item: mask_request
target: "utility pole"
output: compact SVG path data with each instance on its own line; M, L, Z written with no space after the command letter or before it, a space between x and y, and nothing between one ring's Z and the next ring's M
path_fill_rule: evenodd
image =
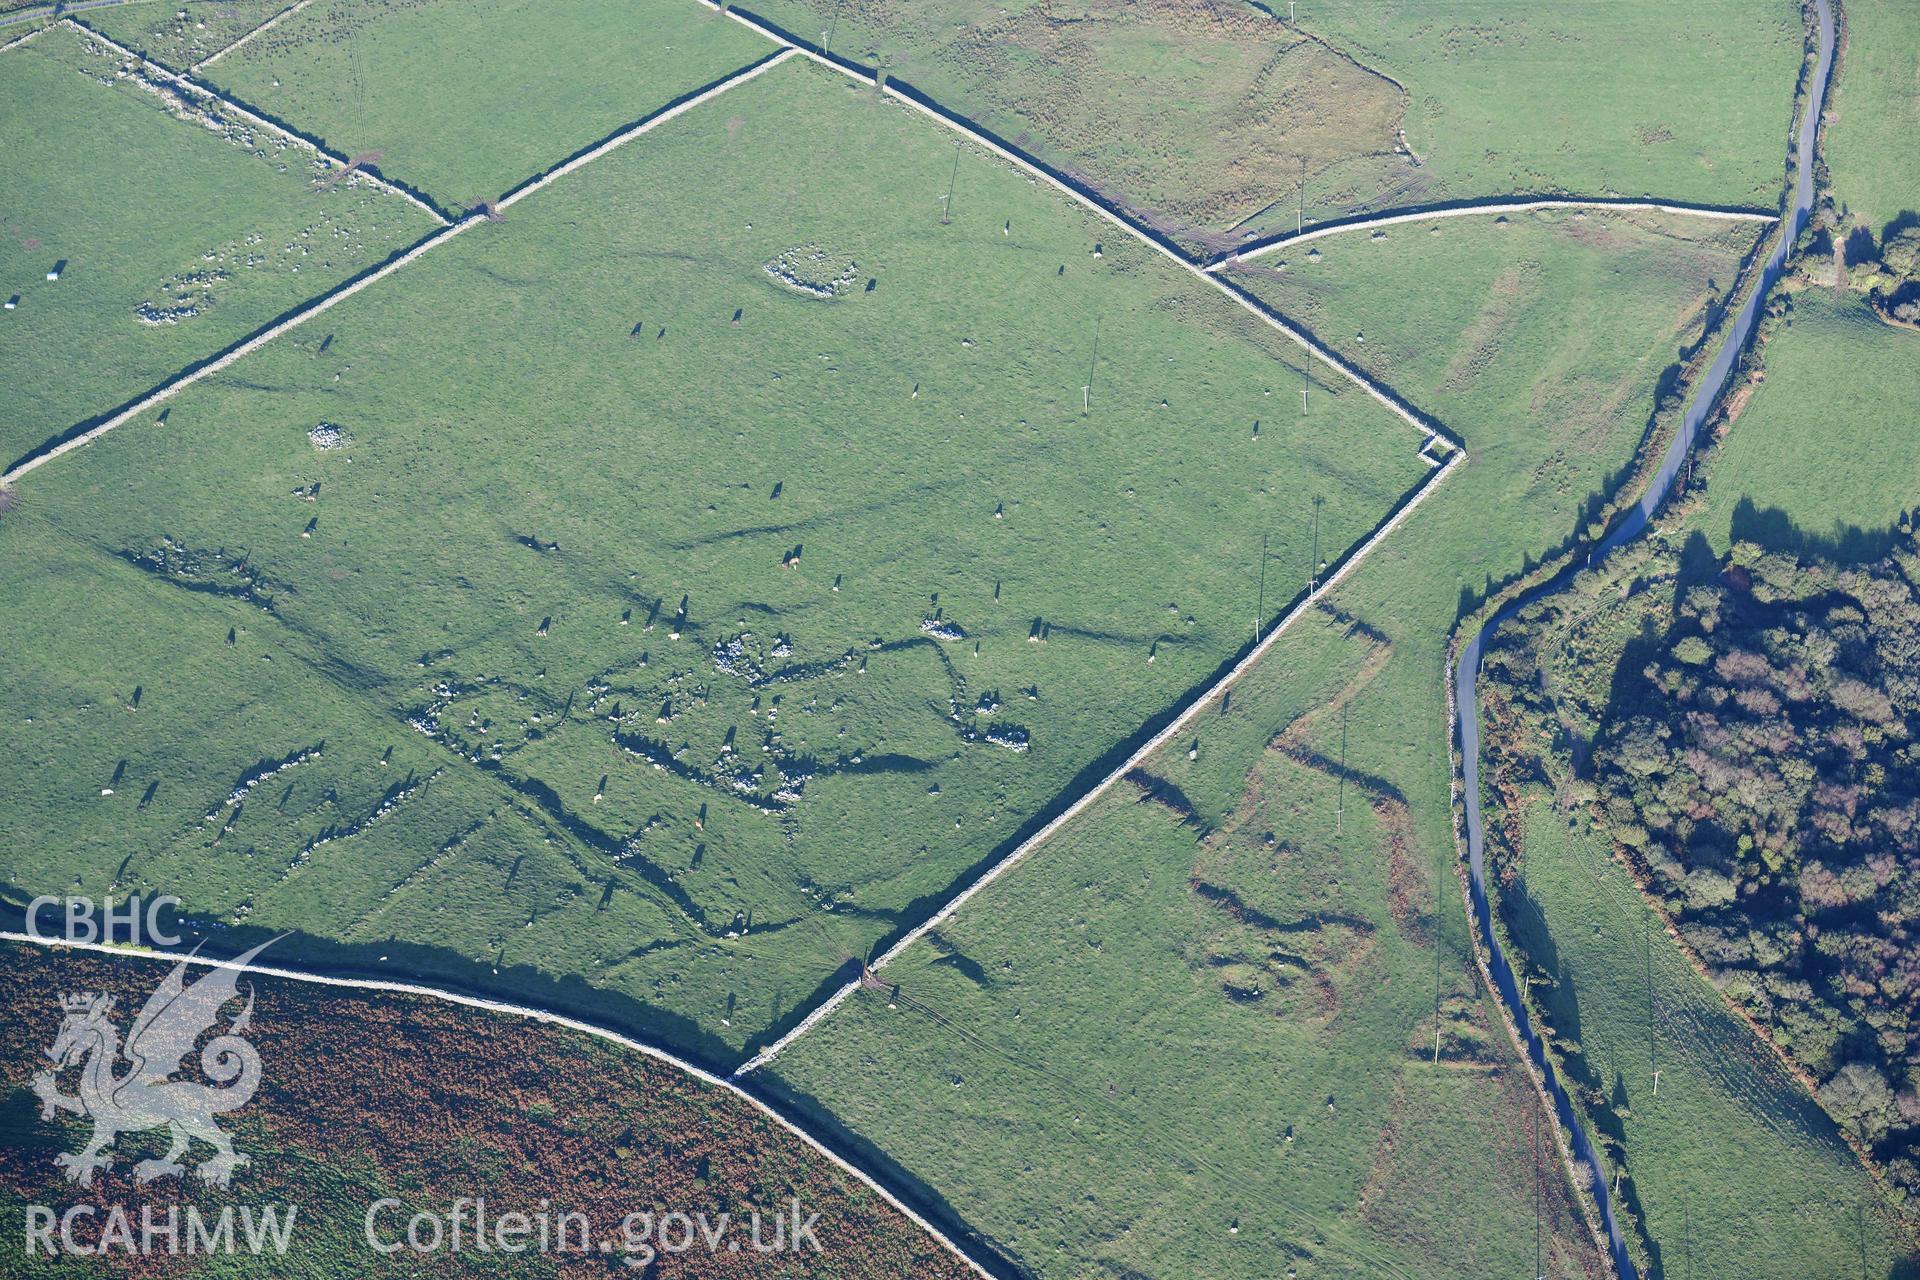
M1652 1072L1652 1096L1657 1097L1660 1072L1657 1065L1657 1053L1655 1015L1655 1005L1652 981L1651 958L1651 924L1643 924L1643 939L1644 943L1650 1068Z
M1100 321L1096 316L1094 327L1093 340L1088 379L1087 383L1083 387L1083 414L1090 411L1090 391L1095 379L1095 372L1097 368Z
M1344 786L1346 777L1349 703L1343 703L1341 709L1341 747L1340 770L1337 782L1336 833L1341 832L1344 807Z
M944 198L942 224L951 224L951 206L957 181L957 173L961 155L960 144L956 142L954 162L950 179L949 191Z
M1304 233L1304 187L1307 171L1307 161L1303 154L1300 158L1300 177L1298 185L1298 197L1299 201L1297 235Z
M1260 639L1264 622L1264 581L1268 556L1269 535L1263 531L1259 571L1259 588L1257 610L1254 622L1254 641L1257 645Z
M1683 1259L1685 1275L1685 1280L1693 1280L1693 1272L1691 1264L1691 1239L1690 1205L1683 1197Z
M1318 531L1320 511L1324 503L1324 496L1316 495L1312 500L1313 514L1311 544L1312 561L1310 566L1309 585L1309 595L1317 590L1320 561L1318 554Z
M1434 944L1431 949L1434 956L1434 1023L1435 1029L1433 1055L1433 1063L1437 1066L1442 1042L1442 1023L1441 1019L1442 989L1441 941L1440 934L1441 921L1436 911L1433 922L1434 936Z
M1536 1280L1545 1280L1543 1261L1542 1200L1542 1176L1540 1151L1538 1107L1530 1106L1532 1137L1532 1155L1534 1179L1534 1196L1536 1216L1536 1257L1535 1274Z

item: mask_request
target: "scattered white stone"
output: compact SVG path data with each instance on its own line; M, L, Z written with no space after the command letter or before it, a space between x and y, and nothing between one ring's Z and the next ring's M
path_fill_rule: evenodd
M322 422L308 432L308 437L313 447L319 451L333 451L347 448L352 442L352 436L346 429L336 424Z
M765 264L763 269L778 283L792 290L820 300L832 300L851 288L858 275L858 263L851 259L834 256L815 246L807 245L784 250Z

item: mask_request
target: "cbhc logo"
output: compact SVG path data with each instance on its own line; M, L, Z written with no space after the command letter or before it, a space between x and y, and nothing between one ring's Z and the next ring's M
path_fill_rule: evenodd
M67 898L45 895L34 898L26 910L26 930L38 942L68 942L150 946L177 946L182 939L162 926L162 911L179 908L180 900L169 894L146 900L135 894L116 905L111 898L100 904L87 897ZM45 933L40 929L42 916L50 914L64 923L64 932Z

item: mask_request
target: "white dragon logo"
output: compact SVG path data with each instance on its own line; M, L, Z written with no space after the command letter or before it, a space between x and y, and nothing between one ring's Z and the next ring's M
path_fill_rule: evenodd
M167 1128L171 1145L163 1157L141 1160L133 1168L137 1183L184 1173L180 1158L196 1138L215 1148L215 1154L198 1164L197 1175L207 1183L226 1188L234 1172L249 1162L213 1118L247 1104L261 1081L261 1060L255 1048L240 1034L249 1028L254 1004L250 986L244 1010L199 1051L200 1070L222 1088L172 1079L205 1031L213 1027L223 1006L238 997L237 973L274 939L243 954L232 967L218 967L189 987L183 980L188 961L182 960L156 989L132 1023L123 1049L117 1028L108 1016L114 997L89 993L62 996L64 1017L57 1038L45 1052L55 1067L35 1074L31 1084L47 1120L64 1111L92 1119L95 1129L80 1152L63 1152L54 1159L71 1182L90 1187L94 1171L112 1165L110 1151L120 1133ZM57 1073L77 1065L80 1069L77 1095L60 1092ZM115 1074L122 1057L131 1065L124 1074Z

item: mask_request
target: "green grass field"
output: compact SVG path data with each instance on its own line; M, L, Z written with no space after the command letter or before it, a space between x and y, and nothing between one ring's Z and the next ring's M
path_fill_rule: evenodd
M1666 940L1658 920L1612 854L1606 835L1542 797L1526 809L1526 895L1516 939L1558 979L1555 988L1536 993L1556 1030L1579 1044L1620 1120L1629 1194L1641 1209L1665 1275L1684 1276L1688 1266L1753 1277L1861 1274L1890 1277L1907 1254L1864 1169L1840 1139L1832 1122Z
M1389 208L1512 193L1657 194L1672 200L1772 207L1779 182L1778 152L1802 41L1799 7L1785 0L1720 0L1680 7L1653 0L1582 0L1545 7L1514 0L1436 6L1421 0L1301 0L1295 28L1284 5L1249 3L1192 6L1169 0L1002 6L971 0L760 0L746 7L810 41L884 70L1098 188L1192 248L1217 250L1243 237L1292 229L1302 212L1309 221Z
M1345 744L1354 767L1392 779L1409 794L1422 849L1450 860L1453 845L1445 821L1444 768L1423 764L1426 746L1446 732L1438 690L1443 657L1418 620L1454 606L1454 598L1518 568L1495 558L1536 552L1572 531L1577 496L1624 460L1653 406L1653 385L1664 360L1695 332L1690 313L1729 282L1736 240L1716 267L1698 246L1667 249L1671 271L1660 272L1654 239L1636 270L1621 262L1619 304L1543 330L1564 345L1503 373L1499 357L1481 368L1472 395L1453 402L1445 389L1448 373L1484 344L1487 328L1455 311L1434 332L1460 336L1431 347L1408 340L1407 297L1434 307L1435 291L1366 271L1351 290L1344 352L1363 363L1413 351L1393 376L1395 384L1466 438L1470 463L1332 598L1332 603L1397 640L1397 653L1374 686L1353 698L1345 740L1324 729L1316 736L1323 755ZM1727 1088L1704 1118L1681 1111L1643 1112L1668 1127L1663 1136L1629 1143L1669 1275L1685 1275L1684 1255L1705 1275L1715 1256L1704 1218L1715 1213L1741 1263L1728 1274L1774 1275L1843 1274L1857 1270L1862 1248L1881 1276L1906 1253L1902 1233L1871 1201L1861 1210L1862 1174L1834 1157L1831 1125L1796 1102L1780 1074L1751 1066L1753 1089ZM1759 1062L1762 1051L1731 1017L1697 1001L1706 990L1696 985L1684 1012L1661 1013L1673 1041L1666 1051L1696 1064L1727 1058L1726 1071ZM1205 815L1231 793L1233 769L1247 747L1221 753L1227 734L1204 736L1198 761L1170 760L1164 770ZM1596 954L1564 966L1583 998L1629 1011L1635 971ZM1237 689L1235 703L1256 715L1266 706L1265 678L1284 688L1288 650ZM1591 919L1605 903L1573 902L1556 924L1563 951L1587 940ZM1585 384L1592 403L1617 405L1604 429L1554 392L1569 379ZM1685 1152L1709 1128L1727 1159L1696 1159ZM1626 398L1605 394L1594 376L1609 363ZM1668 277L1697 289L1690 309L1661 282ZM1480 288L1481 315L1501 310L1497 290ZM1829 1218L1818 1230L1802 1229L1807 1202ZM1589 653L1582 666L1603 682L1610 663ZM1577 470L1560 483L1546 484L1570 458ZM1762 1150L1775 1154L1749 1167L1737 1157ZM1772 362L1784 332L1769 347L1769 382L1780 380ZM1591 342L1583 371L1571 353ZM1432 644L1412 665L1399 659ZM1321 243L1328 267L1342 261ZM1632 1036L1623 1028L1609 1037L1626 1044ZM1506 407L1475 415L1472 405Z
M1847 30L1844 64L1835 85L1823 147L1836 202L1850 219L1869 229L1878 241L1890 224L1904 215L1920 215L1920 154L1910 142L1920 129L1920 79L1915 70L1915 13L1904 0L1847 0L1844 6Z
M1066 1275L1127 1266L1145 1274L1270 1274L1273 1248L1302 1249L1322 1274L1459 1274L1462 1255L1496 1275L1532 1265L1531 1185L1511 1145L1524 1140L1524 1112L1488 1081L1429 1065L1438 993L1447 1034L1504 1063L1507 1046L1469 981L1449 819L1444 643L1464 602L1577 529L1582 499L1626 463L1646 428L1659 376L1732 277L1748 241L1685 221L1560 216L1495 225L1491 217L1402 230L1381 244L1363 232L1320 240L1321 263L1280 273L1285 300L1347 356L1374 369L1465 438L1470 458L1328 598L1341 619L1314 615L1235 686L1231 702L1152 764L1194 808L1197 829L1158 806L1110 803L1005 877L939 932L972 966L921 943L884 975L953 1024L949 1028L863 992L772 1064L783 1086L897 1159L916 1152L911 1168L979 1231L1019 1246L1023 1260ZM1218 905L1187 882L1214 876L1271 920L1296 924L1315 912L1367 921L1369 947L1355 947L1325 925L1304 935L1343 959L1328 968L1340 1011L1326 1028L1291 1007L1303 977L1229 977L1214 956L1264 954L1269 940L1222 938ZM1383 1132L1436 1151L1428 1181L1358 1205ZM1422 942L1392 925L1394 849L1440 900ZM1111 1080L1122 1092L1103 1107L1008 1064L1015 1056L1099 1091ZM1407 805L1388 839L1362 783ZM1455 1128L1461 1108L1516 1108L1484 1130ZM1475 1185L1473 1220L1456 1220L1446 1187ZM1095 1135L1107 1145L1112 1179L1087 1179ZM1290 742L1323 762L1316 769L1268 745L1291 725ZM1312 1145L1284 1144L1284 1127L1312 1114ZM1263 1003L1224 997L1222 980L1273 992ZM1232 1178L1177 1156L1218 1150ZM1140 1224L1126 1236L1086 1230L1094 1218ZM1308 564L1290 553L1271 572L1303 579ZM1149 1194L1170 1185L1181 1199L1165 1214ZM1324 765L1343 762L1355 781L1343 790ZM1269 1244L1254 1256L1235 1251L1244 1238ZM1251 1154L1282 1135L1268 1162ZM1242 1213L1239 1236L1218 1228Z
M1693 221L1590 216L1451 220L1435 238L1421 227L1398 229L1383 243L1362 232L1321 239L1323 274L1303 264L1268 282L1241 280L1280 305L1293 305L1349 358L1390 378L1392 385L1442 420L1466 442L1468 460L1329 600L1332 605L1391 638L1395 653L1380 678L1354 698L1350 714L1350 752L1356 768L1392 781L1409 799L1422 854L1452 875L1453 839L1447 815L1448 767L1432 746L1448 736L1442 682L1445 642L1459 616L1578 532L1589 501L1626 467L1657 406L1656 386L1684 344L1697 341L1703 316L1732 281L1745 245ZM1263 700L1289 697L1289 661L1282 650L1240 684L1232 713L1216 721L1197 760L1167 759L1164 769L1206 815L1228 813L1258 752L1276 725ZM1419 258L1392 252L1409 236L1426 248Z
M1580 1051L1571 1073L1606 1092L1629 1178L1629 1195L1670 1274L1684 1274L1683 1256L1723 1259L1738 1275L1909 1274L1915 1264L1910 1232L1898 1226L1829 1118L1673 947L1585 809L1565 802L1578 788L1564 745L1540 741L1551 774L1518 814L1525 883L1510 907L1517 943L1559 981L1539 994L1551 1022ZM1803 287L1791 294L1790 321L1774 329L1764 348L1765 378L1704 462L1704 484L1665 522L1651 551L1557 599L1553 618L1530 629L1558 721L1584 736L1592 736L1630 643L1666 625L1674 606L1674 567L1696 553L1679 548L1704 537L1699 555L1720 556L1736 537L1781 550L1854 559L1881 554L1884 533L1913 503L1916 484L1885 406L1912 397L1911 334L1881 323L1854 294ZM1661 1069L1660 1094L1653 1096L1651 1071ZM1626 582L1642 586L1624 608Z
M0 56L0 113L26 127L5 130L0 159L9 179L0 191L0 298L18 298L16 309L0 311L0 369L5 369L5 402L0 407L0 463L8 463L85 420L103 415L191 363L211 355L284 312L416 240L434 225L422 210L355 179L329 183L311 153L240 125L208 128L203 118L182 118L135 80L116 78L121 58L72 30L60 27ZM60 280L45 279L59 265Z
M1317 386L1309 415L1286 411L1299 377L1291 345L1206 285L1000 162L962 150L953 222L927 197L954 174L955 146L938 126L810 64L792 63L588 166L173 401L165 422L134 423L31 477L0 531L14 593L42 592L52 546L113 587L206 608L180 658L140 668L134 638L104 691L64 652L58 608L6 611L6 716L34 716L36 736L140 685L169 695L11 757L4 877L16 885L190 880L196 908L359 943L394 934L455 959L586 978L621 1018L641 999L675 1039L722 1057L788 1015L846 962L907 921L1251 639L1264 534L1277 563L1305 563L1317 528L1323 555L1355 542L1425 473L1416 433L1348 384ZM214 851L199 819L224 790L177 781L184 760L226 781L326 739L313 778L376 767L381 752L471 808L523 815L560 887L529 912L510 856L469 858L451 816L399 866L282 879L303 837L274 822L250 838L252 859ZM279 691L234 668L224 635L236 623L275 658ZM106 840L80 820L108 784L122 825ZM201 720L233 702L255 710L258 739ZM1298 588L1275 579L1264 599L1270 613ZM794 147L794 120L812 121L814 145ZM139 747L122 783L96 781Z
M174 893L224 943L290 929L280 954L333 970L428 980L595 1018L725 1066L758 1046L1097 776L1428 475L1414 430L1189 273L1007 163L875 92L796 58L553 184L117 432L26 477L0 507L0 720L14 727L0 786L0 895ZM1230 277L1444 424L1469 450L1441 487L1177 741L886 969L756 1078L931 1208L1036 1277L1593 1277L1604 1269L1558 1161L1530 1132L1538 1105L1470 965L1445 756L1447 642L1462 616L1584 529L1659 424L1758 227L1594 209L1438 220L1335 236L1234 267ZM1304 155L1306 217L1519 191L1577 191L1771 207L1802 28L1788 1L1473 0L1463 12L1400 0L1302 0L1299 34L1277 8L749 0L755 11L889 72L1100 190L1192 249L1291 227ZM0 57L0 101L67 124L0 144L25 203L1 191L2 368L24 370L0 434L6 458L115 405L426 230L420 211L359 184L318 185L305 155L172 117L81 38L58 31ZM1630 1204L1653 1243L1647 1277L1907 1275L1906 1244L1827 1118L1662 939L1600 836L1534 794L1517 940L1558 979L1537 996L1616 1101ZM320 0L205 72L226 90L453 208L499 193L772 48L689 0ZM1766 347L1767 375L1716 456L1689 530L1863 546L1920 492L1896 423L1914 396L1913 334L1882 325L1851 295L1804 289ZM206 56L273 8L193 4L103 10L122 37L177 65ZM1899 62L1866 38L1894 18L1860 0L1835 174L1868 170L1844 124L1898 116ZM1602 606L1578 656L1593 693L1635 614ZM514 1155L529 1167L600 1129L547 1123ZM384 1184L358 1155L330 1189ZM551 1123L554 1096L502 1092Z
M205 70L208 80L348 156L377 151L379 171L428 194L442 209L458 209L499 196L606 136L773 51L766 40L689 0L424 0L370 3L365 0L319 0Z
M1920 393L1920 334L1882 323L1860 297L1845 292L1811 288L1794 295L1790 322L1774 332L1766 347L1766 377L1728 435L1711 473L1708 510L1700 525L1717 553L1724 553L1732 536L1748 536L1764 543L1809 536L1850 550L1920 504L1920 460L1909 446L1905 417L1893 407L1912 403Z
M1578 0L1546 6L1515 0L1436 6L1421 0L1301 0L1300 25L1407 87L1407 143L1431 176L1424 199L1567 190L1584 195L1656 195L1667 200L1773 208L1779 195L1781 142L1790 122L1790 92L1804 50L1800 7L1789 0L1715 0L1678 6L1655 0Z
M10 779L3 822L17 851L2 873L10 900L25 901L24 884L72 884L82 892L124 892L140 882L181 896L206 932L265 926L324 933L329 945L307 944L307 958L375 975L420 972L457 985L580 1007L579 992L554 989L559 973L598 973L599 956L623 954L614 938L659 935L681 920L668 903L640 892L591 896L607 938L584 948L575 906L598 860L547 816L441 753L362 696L357 678L265 612L235 570L238 554L139 566L59 531L33 502L4 517L9 568L5 716L40 762ZM725 1050L670 1017L619 1008L619 1018L710 1052Z
M1005 6L978 0L760 0L746 8L819 45L895 76L1099 190L1184 244L1206 251L1229 246L1235 226L1260 219L1277 203L1290 220L1304 165L1317 215L1332 203L1363 201L1394 185L1418 181L1418 173L1397 146L1405 96L1394 83L1245 4L1199 6L1172 0Z
M1483 701L1493 709L1485 761L1494 772L1495 863L1516 873L1504 894L1506 925L1519 954L1532 959L1542 979L1531 987L1542 1025L1551 1029L1563 1074L1586 1097L1593 1131L1607 1138L1610 1166L1623 1172L1619 1205L1645 1225L1628 1232L1645 1267L1684 1276L1689 1260L1723 1259L1730 1274L1791 1277L1812 1274L1911 1275L1912 1234L1898 1223L1830 1119L1666 936L1664 924L1632 881L1584 799L1595 785L1573 771L1565 738L1542 731L1532 711L1513 714L1517 697L1548 695L1547 719L1584 738L1594 734L1627 645L1664 625L1674 611L1675 569L1691 555L1679 550L1703 525L1724 524L1724 515L1696 500L1690 518L1678 519L1522 618L1527 658L1505 648L1490 657ZM1513 642L1518 623L1500 633Z
M1709 310L1731 289L1740 259L1757 234L1756 224L1614 211L1544 210L1514 215L1460 217L1331 237L1243 263L1227 277L1316 333L1469 441L1469 470L1497 472L1505 493L1495 508L1530 507L1567 514L1583 511L1644 432L1655 406L1652 391L1700 334ZM1522 435L1532 442L1524 461L1508 455Z
M1409 342L1390 302L1419 295L1430 308L1435 293L1368 273L1346 316L1345 349L1364 362L1413 350L1394 382L1466 437L1470 467L1335 598L1347 610L1394 636L1403 635L1408 582L1422 580L1414 556L1458 574L1494 548L1486 515L1531 516L1532 535L1509 544L1535 551L1558 541L1549 512L1570 532L1579 497L1625 458L1644 426L1663 363L1695 333L1694 312L1729 284L1738 238L1725 243L1717 265L1704 246L1646 240L1640 270L1622 269L1618 307L1600 305L1574 322L1537 328L1573 349L1591 343L1586 378L1611 362L1616 386L1631 389L1623 400L1579 376L1580 363L1542 353L1504 374L1499 355L1479 369L1471 392L1452 402L1445 383L1485 342L1488 326L1471 322L1503 308L1498 289L1481 287L1476 313L1454 312L1439 331L1461 337L1433 348ZM1631 1106L1647 1127L1627 1142L1638 1194L1669 1275L1685 1275L1684 1256L1704 1275L1722 1254L1741 1259L1728 1274L1793 1276L1857 1271L1862 1245L1881 1276L1902 1252L1900 1232L1871 1205L1856 1222L1863 1176L1834 1156L1831 1126L1796 1102L1781 1073L1763 1070L1761 1049L1700 985L1684 990L1676 978L1673 1009L1659 1014L1671 1042L1665 1051L1701 1074L1695 1090L1707 1099L1709 1066L1723 1074L1709 1110L1682 1111L1663 1074L1660 1110L1642 1106L1649 1082L1632 1091ZM1614 903L1562 897L1548 914L1570 986L1582 1003L1582 1024L1593 1028L1603 1006L1626 1017L1646 991L1635 970L1604 948L1632 943L1634 930L1609 924L1610 937L1591 933ZM1424 669L1403 674L1417 687L1409 701L1369 707L1366 695L1355 699L1353 748L1362 766L1399 779L1421 748L1446 731L1435 693L1443 661L1436 651ZM1607 446L1594 439L1594 424L1553 391L1572 378L1593 404L1614 404ZM1634 1035L1625 1023L1600 1034L1624 1059ZM1442 520L1455 511L1461 546L1449 548ZM1571 482L1546 483L1568 459L1580 459ZM1463 574L1439 579L1445 591L1478 586ZM1586 303L1614 295L1588 276ZM1768 349L1770 384L1783 378L1773 361L1784 331ZM1547 238L1575 234L1575 226L1538 226ZM1169 772L1193 795L1207 794L1201 783L1183 781L1176 767ZM1543 856L1530 844L1529 872L1537 881ZM1507 411L1474 416L1470 406L1504 404ZM1808 1227L1808 1203L1819 1204L1820 1228ZM1661 966L1681 967L1678 956L1655 954ZM1392 690L1391 666L1379 682L1383 696ZM1354 250L1386 250L1387 244L1355 243ZM1341 262L1323 244L1323 267ZM1447 278L1465 282L1474 274L1457 268ZM1545 249L1517 255L1552 260ZM1688 308L1681 282L1696 290ZM1573 948L1594 945L1575 961ZM1612 665L1589 655L1601 672Z
M80 16L86 25L180 73L222 50L290 6L295 0L156 0L152 2L138 2L86 11Z
M817 1115L823 1108L926 1182L972 1226L1037 1275L1424 1276L1510 1274L1534 1264L1534 1169L1527 1115L1531 1102L1454 955L1436 956L1433 925L1454 887L1414 860L1402 804L1285 747L1264 753L1234 812L1201 830L1133 787L1101 804L883 973L895 992L863 991L774 1063L779 1087ZM1325 720L1381 671L1388 649L1325 615L1311 617L1287 652L1296 712ZM1586 1275L1595 1253L1549 1154L1542 1158L1549 1276ZM1439 1062L1432 1061L1437 992L1444 1000L1447 1033ZM1447 1188L1473 1186L1471 1214Z

